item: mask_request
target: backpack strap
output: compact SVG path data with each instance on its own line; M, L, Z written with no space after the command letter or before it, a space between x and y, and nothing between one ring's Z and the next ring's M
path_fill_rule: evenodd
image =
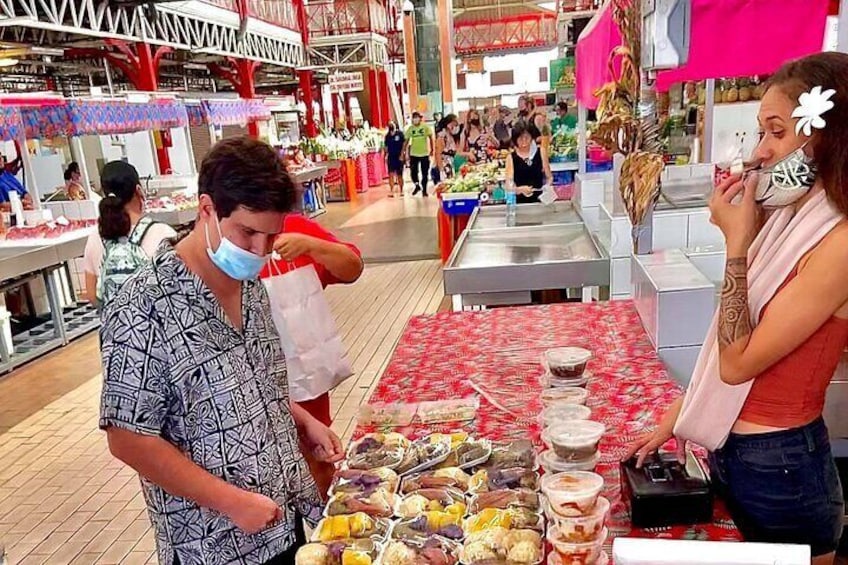
M129 236L129 242L135 245L140 246L147 232L152 225L156 223L153 219L148 216L143 216L137 223Z

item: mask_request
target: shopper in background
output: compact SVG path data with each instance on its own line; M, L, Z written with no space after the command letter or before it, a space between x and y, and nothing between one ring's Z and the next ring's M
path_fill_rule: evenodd
M411 174L411 179L415 186L413 196L420 192L427 197L427 186L431 160L433 156L435 145L433 130L426 124L422 123L422 115L418 112L414 112L412 116L412 125L405 131L405 138L404 153L407 157L410 164Z
M434 167L438 172L438 179L444 179L452 177L456 168L455 159L459 153L462 146L462 135L460 132L459 121L456 115L450 114L443 119L442 124L441 131L436 138L436 152L437 158ZM434 173L434 181L437 181Z
M514 183L518 203L526 203L539 202L543 187L547 185L552 185L552 175L547 154L543 148L538 145L534 139L535 135L535 128L523 120L519 120L515 125L512 132L512 140L514 148L506 162L506 181Z
M532 116L531 124L535 129L536 143L543 148L546 154L549 153L549 150L551 138L551 129L548 124L547 115L544 111L538 110Z
M752 158L762 167L758 174L734 175L717 187L710 204L712 222L722 230L726 241L726 270L719 311L704 345L687 394L672 405L655 431L640 438L630 449L639 463L677 434L678 456L682 457L688 439L712 450L710 458L712 479L727 502L733 519L747 541L810 545L814 564L831 564L841 536L844 510L843 494L822 415L826 391L848 341L848 125L848 54L822 53L785 64L770 80L758 113L762 138Z
M462 152L468 159L471 163L483 163L488 161L488 150L491 145L491 139L484 129L479 112L473 109L468 112L465 133L463 140Z
M219 141L203 160L198 178L198 218L192 231L175 245L164 244L152 263L126 282L106 307L101 331L104 374L100 427L106 431L111 453L139 473L154 531L159 561L164 564L182 563L291 564L304 539L301 516L314 525L322 514L321 498L300 449L298 434L321 461L332 463L343 458L341 443L328 427L288 399L286 364L263 284L257 279L296 200L296 188L275 151L265 143L242 136Z
M20 158L8 163L4 154L0 154L0 211L10 211L10 199L9 194L14 191L20 196L22 203L25 208L32 208L32 201L31 197L15 175L21 170Z
M288 272L292 269L313 266L323 287L335 284L351 284L360 278L364 267L360 250L353 244L341 241L318 223L299 214L290 214L285 217L283 231L274 241L274 249L281 259L273 260L263 268L259 278L264 279ZM332 425L329 389L313 398L303 399L293 396L297 404L319 421L328 427ZM306 449L304 454L321 493L328 493L336 467L331 463L319 459ZM293 375L289 375L290 391L303 391L310 387L299 386L291 381ZM309 380L309 375L299 375L298 378Z
M163 240L177 236L176 232L167 224L155 221L144 215L144 197L138 173L134 166L122 161L111 161L104 166L100 176L102 189L105 196L99 203L98 231L90 235L86 243L83 259L83 268L85 275L86 296L90 303L99 307L136 271L149 262Z
M68 166L64 173L64 181L65 179L64 191L69 200L85 200L87 197L86 192L81 182L81 173L80 168L77 162L71 162Z
M500 150L506 150L511 148L512 142L512 127L509 120L510 116L510 110L504 106L502 106L497 110L498 116L494 124L492 132L494 138L498 141Z
M396 189L399 197L404 195L404 182L403 178L404 166L404 147L406 142L404 134L399 129L393 121L389 125L386 137L384 143L385 156L389 175L390 197L394 198Z
M564 100L557 103L556 111L557 117L552 120L551 128L553 135L564 129L574 129L577 125L577 118L568 114L568 104Z

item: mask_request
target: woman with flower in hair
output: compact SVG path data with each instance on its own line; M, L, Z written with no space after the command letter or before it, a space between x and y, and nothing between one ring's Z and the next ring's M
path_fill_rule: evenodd
M630 449L638 464L675 436L679 457L683 457L687 440L709 449L712 476L745 540L809 545L814 565L831 564L841 535L844 506L842 491L822 414L828 386L848 342L848 82L848 53L821 53L788 63L770 79L758 115L762 137L750 163L735 162L732 176L717 187L710 203L712 221L724 233L727 254L725 276L719 308L701 352L686 395L671 405L656 430L640 438Z

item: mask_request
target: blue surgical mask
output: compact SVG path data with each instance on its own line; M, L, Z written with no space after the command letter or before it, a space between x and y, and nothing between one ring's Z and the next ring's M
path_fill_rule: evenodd
M267 257L259 256L236 245L222 235L219 220L216 213L216 226L219 234L220 242L218 249L213 252L209 236L208 223L205 228L205 233L207 241L207 253L213 264L231 278L240 281L256 279L267 261Z

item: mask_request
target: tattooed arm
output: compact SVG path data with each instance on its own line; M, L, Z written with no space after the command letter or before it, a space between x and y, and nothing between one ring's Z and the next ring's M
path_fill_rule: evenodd
M848 297L848 222L844 222L830 233L798 266L798 274L774 296L756 327L751 323L748 298L747 261L729 250L719 316L718 335L721 379L728 384L735 385L744 383L754 378L800 346L830 318L836 314L844 316Z

